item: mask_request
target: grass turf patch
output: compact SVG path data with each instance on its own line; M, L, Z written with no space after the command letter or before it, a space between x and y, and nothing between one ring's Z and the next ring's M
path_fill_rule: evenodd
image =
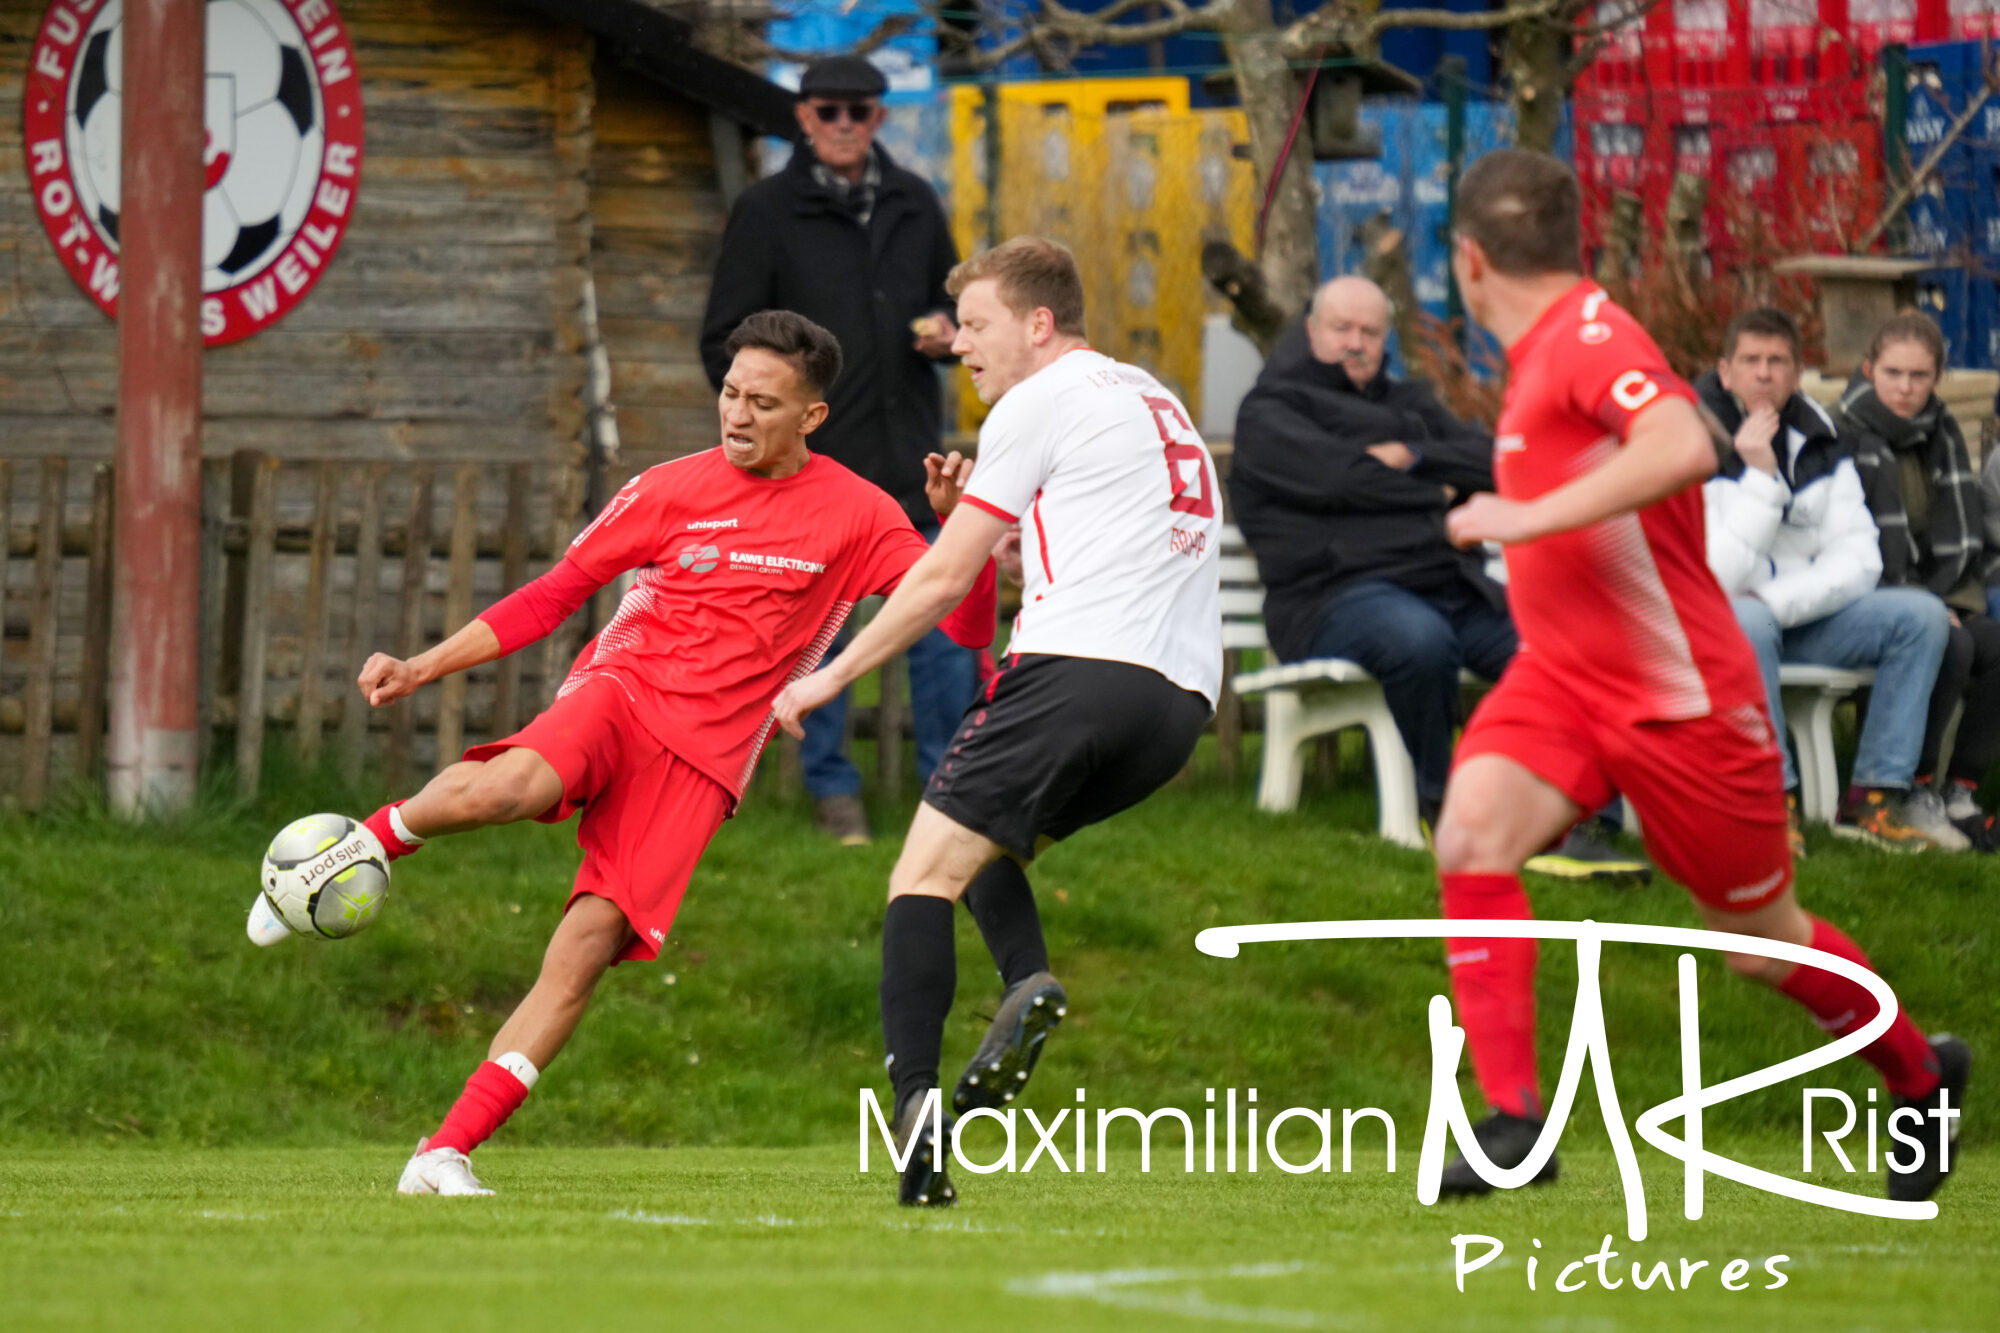
M1226 961L1193 950L1197 930L1230 922L1435 916L1430 859L1374 839L1365 777L1313 790L1297 815L1261 816L1247 787L1203 769L1194 780L1048 852L1032 873L1071 1010L1023 1103L1048 1118L1086 1087L1091 1107L1183 1107L1199 1125L1207 1088L1259 1089L1262 1107L1384 1108L1398 1125L1402 1172L1386 1177L1359 1147L1353 1176L1180 1176L1176 1135L1162 1126L1151 1175L958 1177L968 1204L945 1215L894 1210L887 1180L854 1174L856 1089L882 1086L876 1000L882 894L909 802L877 804L875 847L835 850L811 832L807 810L760 794L715 839L659 964L616 969L572 1045L478 1163L505 1194L482 1202L390 1198L400 1161L444 1109L533 975L578 859L570 829L526 825L444 840L399 867L382 922L355 941L254 950L240 933L263 843L285 820L312 809L372 809L373 795L292 781L247 808L214 798L183 822L126 827L83 805L43 819L0 819L0 1328L505 1326L874 1327L897 1312L963 1324L1125 1328L1194 1321L1330 1328L1453 1327L1989 1327L1994 1177L1984 1168L1983 1069L1974 1074L1965 1171L1946 1188L1939 1222L1894 1224L1836 1214L1711 1181L1706 1221L1679 1220L1678 1165L1645 1148L1654 1234L1620 1258L1710 1260L1691 1291L1552 1292L1557 1265L1588 1256L1625 1220L1591 1087L1565 1140L1563 1185L1451 1210L1415 1204L1414 1165L1429 1079L1425 1003L1447 985L1436 940L1260 945ZM1989 858L1885 855L1815 836L1800 895L1862 942L1923 1026L1960 1032L1989 1060L2000 1045ZM1602 973L1609 1038L1626 1118L1679 1092L1674 952L1610 945ZM1733 978L1713 955L1699 958L1704 1076L1713 1083L1810 1049L1821 1037L1798 1008ZM1710 1110L1709 1147L1792 1175L1798 1171L1798 1084ZM1530 882L1542 916L1694 925L1681 893ZM966 920L945 1075L972 1050L995 998L991 968ZM1576 983L1572 949L1543 945L1542 1072L1553 1081ZM1792 1254L1783 1290L1724 1293L1712 1279L1726 1260ZM1463 1229L1506 1240L1503 1259L1452 1290L1449 1239ZM1873 1076L1851 1061L1805 1079L1864 1100ZM1880 1184L1826 1174L1821 1182L1873 1194ZM1541 1292L1524 1290L1529 1256L1542 1256Z
M382 920L353 941L253 949L241 932L263 843L287 819L313 809L370 809L368 795L281 785L254 808L215 804L180 824L128 827L90 810L0 825L0 1143L46 1145L126 1139L202 1145L410 1142L431 1128L531 981L578 859L571 828L521 825L442 840L398 866ZM1367 835L1373 804L1354 784L1319 790L1295 816L1260 815L1247 788L1205 774L1047 852L1032 871L1055 965L1074 1003L1038 1080L1043 1098L1085 1085L1094 1104L1200 1108L1206 1088L1261 1087L1267 1105L1377 1106L1418 1125L1429 1073L1425 1002L1447 986L1436 940L1257 945L1226 961L1192 948L1201 927L1237 922L1435 916L1431 860ZM883 892L899 839L839 850L812 832L805 809L760 797L724 827L697 872L660 962L614 969L575 1040L505 1132L516 1146L801 1146L845 1139L859 1086L882 1086L876 994ZM2000 1049L2000 976L1987 900L2000 876L1991 858L1887 855L1820 838L1801 872L1802 899L1857 937L1921 1023ZM1627 1104L1650 1105L1678 1091L1677 984L1672 950L1609 945L1602 972L1609 1037ZM1700 957L1705 1072L1712 1082L1770 1064L1820 1040L1804 1011L1730 976L1717 955ZM1695 925L1684 896L1669 885L1630 891L1538 880L1530 889L1541 916ZM962 913L958 1000L944 1044L947 1079L974 1046L996 999L992 966ZM1564 1044L1575 981L1573 948L1542 946L1543 1072L1552 1078ZM1709 1112L1725 1130L1797 1124L1797 1089L1740 1099ZM1854 1062L1813 1079L1860 1096L1873 1079ZM877 807L877 829L899 829L910 806Z
M0 1324L12 1330L583 1328L875 1329L899 1322L970 1330L1045 1327L1116 1330L1239 1325L1360 1330L1561 1328L1990 1329L2000 1172L1976 1160L1948 1187L1946 1213L1934 1223L1889 1223L1828 1212L1711 1180L1705 1221L1682 1221L1677 1174L1652 1165L1652 1234L1637 1245L1623 1240L1623 1207L1609 1153L1579 1143L1564 1148L1565 1178L1554 1187L1424 1209L1414 1201L1414 1143L1394 1176L1358 1167L1353 1175L1184 1175L1117 1155L1108 1174L961 1178L966 1202L950 1212L895 1208L886 1175L859 1176L850 1150L482 1150L481 1167L502 1193L491 1199L401 1199L390 1193L402 1156L390 1150L79 1149L9 1154L0 1164ZM1462 1231L1499 1237L1508 1249L1455 1290L1451 1238ZM1595 1253L1611 1232L1610 1291L1587 1263L1555 1290L1563 1266ZM1732 1259L1750 1260L1742 1292L1723 1289L1721 1270ZM1777 1254L1787 1282L1775 1291L1763 1261ZM1681 1261L1706 1261L1682 1290ZM1538 1258L1536 1291L1527 1290L1527 1258ZM1653 1286L1634 1288L1632 1261Z

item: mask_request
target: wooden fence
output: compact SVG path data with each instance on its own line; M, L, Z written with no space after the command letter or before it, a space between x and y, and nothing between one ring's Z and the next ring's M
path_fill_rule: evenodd
M545 641L382 709L366 708L353 681L374 650L407 658L435 643L554 562L582 521L583 477L573 471L530 464L298 461L241 453L203 462L199 744L204 766L232 762L238 790L251 796L260 786L268 731L286 732L302 766L333 760L350 782L375 771L392 790L404 792L468 744L511 733L545 706L583 644L615 611L617 591L609 587ZM38 810L61 782L101 783L105 748L111 609L112 469L108 463L0 458L0 514L6 537L0 596L0 801ZM878 739L876 781L887 790L905 782L906 690L901 659L880 673L877 706L849 709L850 726ZM782 792L799 783L795 746L778 747L776 782Z

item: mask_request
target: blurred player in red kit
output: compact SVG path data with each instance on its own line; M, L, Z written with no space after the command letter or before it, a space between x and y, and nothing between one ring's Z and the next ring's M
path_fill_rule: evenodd
M1717 467L1716 440L1685 385L1638 323L1581 273L1577 183L1567 166L1545 154L1506 149L1481 158L1464 174L1455 200L1453 266L1468 312L1506 347L1512 373L1495 439L1496 494L1478 494L1447 520L1454 541L1503 543L1521 649L1463 733L1435 839L1446 919L1529 919L1519 866L1618 791L1636 808L1652 859L1690 892L1707 927L1810 947L1868 965L1856 943L1796 902L1780 767L1754 657L1706 563L1700 485ZM1480 1148L1503 1169L1525 1162L1544 1128L1535 1057L1535 940L1451 938L1447 946L1456 1010L1490 1114L1475 1127ZM1879 1069L1903 1116L1899 1125L1928 1145L1912 1171L1890 1170L1891 1198L1927 1199L1948 1169L1944 1151L1972 1061L1964 1042L1946 1035L1929 1040L1902 1014L1862 1055ZM1878 1004L1863 987L1832 972L1757 956L1728 954L1731 969L1793 997L1835 1036L1870 1021ZM1490 1187L1461 1154L1444 1171L1444 1193L1485 1193ZM1556 1178L1553 1155L1535 1183Z

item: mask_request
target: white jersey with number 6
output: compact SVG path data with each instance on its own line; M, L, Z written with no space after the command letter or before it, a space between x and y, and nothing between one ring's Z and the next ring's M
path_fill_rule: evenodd
M1008 651L1122 661L1151 668L1183 688L1217 701L1222 671L1219 600L1219 491L1212 459L1179 400L1150 374L1089 349L1077 349L1022 381L1005 393L982 426L976 465L963 500L1021 527L1024 590Z

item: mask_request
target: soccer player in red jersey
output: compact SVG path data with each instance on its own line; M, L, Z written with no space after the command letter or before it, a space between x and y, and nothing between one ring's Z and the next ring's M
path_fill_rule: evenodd
M357 682L371 706L383 706L437 679L513 652L553 630L597 590L630 569L638 572L615 617L583 652L550 708L518 733L471 749L412 798L383 807L366 821L392 859L413 853L428 838L527 819L557 822L582 809L578 840L586 855L535 985L506 1022L440 1128L420 1144L398 1183L402 1194L486 1194L466 1157L513 1113L576 1027L603 972L620 962L656 958L697 860L740 798L774 725L768 705L784 684L811 673L860 597L892 591L929 548L899 505L880 489L806 446L827 413L825 392L840 371L840 346L830 333L792 312L762 312L743 321L726 344L733 359L720 395L721 447L650 468L622 488L553 568L432 649L407 661L374 654ZM942 627L965 647L986 647L996 627L991 566ZM968 465L932 455L930 497L941 511L954 507Z
M1716 445L1691 392L1638 323L1581 274L1577 182L1567 166L1545 154L1506 149L1480 158L1463 176L1455 200L1453 266L1468 312L1506 347L1512 373L1495 438L1497 493L1477 495L1447 520L1455 542L1502 542L1521 650L1465 728L1435 838L1445 918L1528 919L1519 866L1618 791L1637 809L1652 859L1690 892L1707 927L1807 946L1867 965L1861 949L1835 926L1802 910L1794 894L1780 766L1754 658L1706 562L1700 483L1716 468ZM1454 938L1446 942L1456 1009L1491 1114L1475 1128L1480 1148L1503 1169L1525 1161L1544 1126L1535 1059L1534 940ZM1916 1168L1889 1176L1891 1198L1927 1199L1948 1169L1938 1139L1962 1100L1971 1054L1957 1037L1926 1038L1903 1013L1862 1055L1879 1069L1897 1105L1937 1119L1914 1127L1927 1146ZM1733 953L1730 968L1798 1000L1827 1032L1843 1034L1874 1018L1878 1004L1866 989L1830 971ZM1460 1155L1444 1171L1445 1193L1484 1193L1490 1187ZM1536 1183L1556 1177L1553 1156Z

